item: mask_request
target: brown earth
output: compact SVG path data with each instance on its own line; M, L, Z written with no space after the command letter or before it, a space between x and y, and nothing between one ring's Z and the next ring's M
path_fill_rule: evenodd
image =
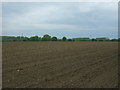
M118 43L116 42L5 42L3 43L2 52L3 58L2 65L2 71L3 69L2 78L2 84L3 88L114 88L118 87Z
M0 42L0 89L2 89L2 42Z

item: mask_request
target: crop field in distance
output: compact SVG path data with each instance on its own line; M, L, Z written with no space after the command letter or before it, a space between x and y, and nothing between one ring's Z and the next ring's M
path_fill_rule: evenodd
M118 87L118 42L3 42L2 45L2 87L5 88L114 88Z

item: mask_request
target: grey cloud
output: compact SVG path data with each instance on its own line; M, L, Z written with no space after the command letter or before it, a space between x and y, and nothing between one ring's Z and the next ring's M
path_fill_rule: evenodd
M22 32L25 33L27 34L25 35L30 35L32 31L33 34L36 34L35 33L40 35L43 34L48 33L61 36L61 35L56 32L58 32L62 34L64 34L70 37L75 36L75 35L78 36L77 32L78 33L82 33L82 35L86 35L85 34L89 36L87 33L87 31L92 33L96 31L96 35L101 36L99 35L106 34L106 36L112 36L104 32L108 31L106 32L110 33L114 33L114 35L112 37L116 37L117 31L117 12L116 7L117 9L117 4L115 3L4 3L3 6L3 23L4 29L3 34L12 34L16 35Z

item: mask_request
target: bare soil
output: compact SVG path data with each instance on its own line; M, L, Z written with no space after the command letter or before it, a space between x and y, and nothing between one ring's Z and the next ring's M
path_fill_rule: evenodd
M3 42L2 53L2 71L3 69L2 76L2 87L5 88L114 88L118 87L118 43L116 42Z

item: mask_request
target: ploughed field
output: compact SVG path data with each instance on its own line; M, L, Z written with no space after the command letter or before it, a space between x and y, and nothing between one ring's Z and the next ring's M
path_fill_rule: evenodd
M118 87L118 43L116 42L3 42L2 53L2 60L3 58L2 65L2 84L3 88L114 88Z

